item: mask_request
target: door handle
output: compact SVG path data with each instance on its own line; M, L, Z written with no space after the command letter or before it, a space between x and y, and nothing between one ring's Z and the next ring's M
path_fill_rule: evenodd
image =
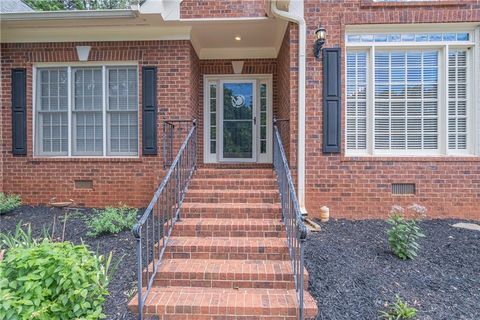
M254 117L253 120L254 125L256 125L256 117Z

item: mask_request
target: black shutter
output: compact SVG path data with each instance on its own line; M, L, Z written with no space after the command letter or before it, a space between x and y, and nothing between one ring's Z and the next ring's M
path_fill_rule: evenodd
M340 57L341 53L340 48L325 48L323 51L323 68L324 72L323 77L323 152L328 153L339 153L341 149L341 74Z
M142 135L143 155L157 155L157 67L142 67Z
M11 89L12 111L12 153L15 155L27 155L27 130L26 113L27 115L26 106L26 69L22 68L20 69L12 69L11 78Z

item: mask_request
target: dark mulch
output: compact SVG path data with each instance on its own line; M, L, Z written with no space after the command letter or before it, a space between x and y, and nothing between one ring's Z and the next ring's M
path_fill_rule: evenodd
M322 224L322 232L309 235L306 246L306 265L310 275L309 290L318 301L319 313L318 319L377 319L386 302L393 302L397 294L418 310L416 319L441 320L469 320L480 319L480 232L450 227L458 220L430 220L419 223L427 237L420 240L421 248L418 256L415 260L403 261L394 256L389 249L386 237L387 224L383 221L349 221L339 220Z
M100 254L107 255L112 251L114 263L123 256L109 287L110 294L106 299L104 306L104 312L107 316L107 319L126 320L135 319L127 310L127 305L133 293L136 286L136 267L135 240L131 232L127 231L114 235L107 235L94 238L86 236L87 230L84 219L93 213L91 209L80 209L78 214L69 210L65 232L65 240L78 244L82 241L90 247L92 251L97 252L97 247ZM30 223L34 236L42 236L44 228L48 228L51 234L55 214L57 217L57 221L55 229L54 237L58 238L62 236L63 223L62 223L64 215L60 209L54 209L46 207L35 207L23 206L5 215L0 215L0 232L13 232L17 223L22 220L22 224Z

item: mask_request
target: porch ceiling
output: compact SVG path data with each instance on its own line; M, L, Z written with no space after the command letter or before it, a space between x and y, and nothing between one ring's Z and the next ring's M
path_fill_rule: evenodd
M287 24L284 20L267 17L226 19L193 19L174 21L164 21L160 15L124 12L119 16L103 16L98 13L91 16L66 14L65 17L53 14L41 14L34 12L15 18L2 14L1 25L1 42L43 42L98 41L159 40L186 40L190 39L200 59L237 59L260 58L275 58L281 45ZM235 36L241 36L241 41L235 40Z

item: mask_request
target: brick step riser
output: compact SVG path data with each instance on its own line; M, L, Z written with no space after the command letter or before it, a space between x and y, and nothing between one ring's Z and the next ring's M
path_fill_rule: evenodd
M274 204L279 202L278 196L272 197L237 197L215 196L195 196L187 194L184 202L191 203L255 203L259 203Z
M197 173L193 176L193 180L198 179L223 179L227 177L231 179L270 179L275 180L275 175L271 173L256 173L258 174L252 173L218 173L214 172L216 173Z
M274 183L270 184L234 184L216 183L212 184L202 183L195 183L191 182L189 186L189 190L277 190L278 186Z
M276 238L285 237L286 235L285 231L246 231L230 230L232 231L224 230L186 230L175 226L173 236L192 237L272 237Z
M297 316L285 315L280 316L276 315L269 316L267 315L260 315L252 313L251 315L230 315L236 313L234 312L227 315L220 314L214 315L209 315L194 313L182 313L180 314L171 312L170 314L159 315L159 312L153 312L145 311L144 316L148 318L151 317L156 320L298 320ZM178 306L177 309L183 308L188 310L189 306ZM314 320L315 318L304 317L305 320ZM220 305L217 309L223 309ZM291 313L293 312L286 311L285 312Z
M293 275L291 280L280 280L276 279L272 280L224 280L198 279L177 279L173 277L166 279L155 278L153 285L158 287L173 286L199 287L218 288L251 288L274 289L284 289L288 290L295 289Z
M193 211L181 212L181 219L190 219L188 218L197 219L275 219L279 221L281 220L281 212L228 212L222 211L214 212L216 211L210 212L196 212L194 209Z
M286 261L290 260L289 252L282 252L286 250L279 250L281 252L269 253L249 252L240 252L242 253L234 252L192 252L187 249L182 251L177 250L173 251L167 249L164 258L167 259L204 259L227 260L258 260L281 261ZM183 247L178 249L184 249Z

